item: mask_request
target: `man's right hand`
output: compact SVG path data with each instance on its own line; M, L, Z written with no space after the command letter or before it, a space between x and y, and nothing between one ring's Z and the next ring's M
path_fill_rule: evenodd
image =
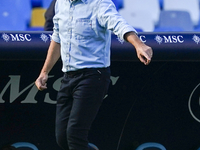
M37 85L38 90L43 91L41 90L47 89L47 83L46 83L48 79L48 75L44 73L42 74L40 74L40 75L35 82L36 87Z

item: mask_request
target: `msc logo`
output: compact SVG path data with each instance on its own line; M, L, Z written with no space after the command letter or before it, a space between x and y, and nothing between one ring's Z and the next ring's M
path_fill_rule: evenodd
M168 36L162 36L162 37L158 35L155 37L155 40L158 41L156 42L160 44L164 42L165 43L183 43L184 42L183 37L182 35L174 36L176 35Z
M200 82L193 90L190 95L189 99L188 104L189 111L191 115L196 121L200 123Z
M38 100L36 96L38 92L38 90L33 82L27 85L22 89L20 86L21 80L21 76L19 75L10 75L9 78L10 78L9 80L3 88L1 92L0 93L0 103L5 103L5 101L12 103L16 101L16 100L20 100L21 103L27 103L34 104L38 103ZM51 86L53 90L58 91L60 87L61 83L62 77L58 78L56 78L53 76L49 76L49 79L53 80L53 84L48 86ZM50 97L50 93L47 89L46 91L43 91L44 95L44 97L42 101L45 103L52 104L56 104L56 100L51 99ZM119 78L120 77L115 77L111 76L111 81L112 85L115 85ZM108 95L105 96L105 97L106 98ZM41 99L40 100L41 102Z
M9 42L10 40L13 41L21 42L26 41L30 42L32 39L31 40L31 35L29 34L8 34L4 33L3 32L2 37L5 42Z
M146 36L141 35L140 37L139 35L140 40L144 43L146 42Z
M170 36L172 35L168 36L164 36L166 35L162 36L158 35L154 38L158 44L165 43L183 43L184 41L183 36L181 35L176 36L174 35ZM140 39L143 43L147 42L146 37L147 36L142 35L138 37L140 38ZM194 40L198 41L196 40L198 40L196 36Z
M196 35L194 35L192 39L193 39L193 40L197 45L200 41L200 37Z
M3 35L2 33L2 39L3 37L4 41L8 42L10 40L10 36L9 35L4 33Z
M51 42L52 38L52 35L49 34L49 37L45 34L42 33L40 36L41 40L45 42L46 43L49 39Z

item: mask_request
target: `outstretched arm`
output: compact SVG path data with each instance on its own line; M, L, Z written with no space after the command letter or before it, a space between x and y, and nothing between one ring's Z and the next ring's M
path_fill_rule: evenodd
M52 40L48 50L48 53L43 67L39 76L35 82L35 86L36 85L38 89L42 91L42 90L47 89L46 83L48 79L48 74L55 64L59 58L60 56L60 44L55 42L55 41Z
M124 35L124 39L130 43L135 47L137 53L137 57L138 57L140 61L146 65L148 65L150 62L153 55L153 51L152 48L143 43L138 37L135 32L129 32Z

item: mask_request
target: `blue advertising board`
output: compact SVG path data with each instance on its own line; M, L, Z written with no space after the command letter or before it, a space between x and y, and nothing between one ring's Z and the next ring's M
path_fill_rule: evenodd
M199 46L200 42L200 34L196 33L139 33L140 39L148 45L152 47L154 51L153 59L150 65L146 66L139 62L133 47L128 43L120 43L115 36L112 36L111 55L111 83L107 94L90 131L89 140L98 146L100 150L132 150L143 143L150 142L156 142L165 146L167 150L196 150L200 145L200 97L200 50ZM59 150L55 138L55 114L56 94L59 88L61 79L63 75L61 71L62 65L60 59L49 74L48 89L44 91L38 91L34 84L35 79L37 78L43 65L51 39L51 32L0 32L0 68L1 72L0 77L0 146L8 143L23 142L29 142L37 146L39 150Z

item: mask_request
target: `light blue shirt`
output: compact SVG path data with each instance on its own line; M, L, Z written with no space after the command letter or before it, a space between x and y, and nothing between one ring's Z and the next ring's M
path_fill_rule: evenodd
M134 28L127 23L119 14L111 0L74 0L73 2L70 0L57 0L55 7L55 15L53 19L54 23L54 31L52 36L52 40L56 42L61 44L61 58L63 63L62 72L73 71L78 69L89 68L101 68L110 66L110 57L111 35L111 31L118 36L121 41L124 41L124 34L128 32L132 31L136 32Z

